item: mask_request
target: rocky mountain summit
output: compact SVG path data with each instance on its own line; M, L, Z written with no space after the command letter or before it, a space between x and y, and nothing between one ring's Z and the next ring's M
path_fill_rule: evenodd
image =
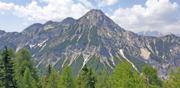
M60 70L66 64L72 66L74 74L77 74L80 69L86 64L93 67L94 69L99 70L103 68L107 69L111 71L120 61L125 60L132 64L133 67L140 72L143 65L146 63L151 65L158 69L159 77L166 77L169 69L171 68L174 69L180 65L180 38L172 34L160 37L142 36L126 30L122 28L118 25L112 20L108 17L100 10L93 9L86 13L85 15L78 19L74 19L69 17L60 22L49 21L44 24L37 23L30 26L20 33L16 32L6 32L0 31L0 45L1 43L0 49L3 49L3 46L7 45L9 47L13 48L17 51L24 47L28 48L32 54L36 63L36 67L41 68L45 68L48 64L52 64L56 68Z

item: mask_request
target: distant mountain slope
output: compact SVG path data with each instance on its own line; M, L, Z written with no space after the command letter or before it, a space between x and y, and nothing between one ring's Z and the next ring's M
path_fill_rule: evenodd
M166 35L157 31L143 31L141 32L136 33L139 35L147 36L151 36L158 37Z
M139 35L146 36L150 36L159 37L172 34L173 33L167 34L168 33L163 33L156 31L143 31L136 33ZM180 37L180 34L178 33L173 34Z
M72 18L66 18L61 22L57 22L49 21L45 24L41 24L37 23L30 26L20 33L13 32L13 33L0 33L0 45L1 43L0 50L6 45L13 48L17 51L24 47L28 48L31 52L36 62L36 67L43 68L49 64L51 64L58 69L62 70L60 69L65 65L63 64L68 64L72 66L74 74L77 74L80 69L86 64L87 64L93 67L97 70L104 68L111 70L115 67L114 66L124 59L131 63L136 69L140 71L144 63L148 63L157 68L160 76L166 76L169 68L175 68L180 65L180 38L172 34L160 37L151 37L138 35L132 32L125 30L119 26L102 12L103 11L93 9L77 20Z

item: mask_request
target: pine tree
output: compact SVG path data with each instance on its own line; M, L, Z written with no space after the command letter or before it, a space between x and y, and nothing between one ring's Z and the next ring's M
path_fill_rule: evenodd
M52 72L52 66L49 64L45 75L41 78L41 84L42 88L49 88L49 78Z
M54 69L53 69L51 65L48 65L47 70L47 72L45 76L43 77L42 77L41 81L41 85L42 87L40 88L58 88L58 82L60 78L59 73Z
M44 87L46 88L58 88L58 87L59 73L54 69L53 68L50 74L47 79L48 81L47 86Z
M180 68L176 69L178 70L172 72L169 79L165 81L164 86L162 87L167 88L180 88Z
M97 76L96 88L111 88L109 78L110 73L109 75L108 72L104 70L100 72Z
M16 88L16 83L14 77L13 60L12 62L13 50L9 49L8 50L6 46L4 51L3 52L2 57L1 68L4 70L1 70L2 74L1 72L2 76L1 79L3 80L2 85L4 85L5 88Z
M30 52L26 49L22 49L20 50L16 53L16 57L14 61L15 63L15 68L14 66L15 70L15 79L17 80L17 84L18 88L23 88L24 82L25 81L21 78L24 78L24 76L26 69L29 69L30 71L31 78L32 76L33 78L36 82L33 83L36 83L32 85L37 85L38 83L37 84L38 80L38 77L35 67L34 68L33 63Z
M52 71L52 66L49 64L48 66L47 77L50 76L50 75Z
M71 68L69 66L65 66L63 69L63 71L60 77L60 79L58 87L61 88L75 88L72 75Z
M92 73L92 69L90 69L85 65L82 69L82 71L80 73L78 78L77 79L77 88L95 88L96 78L93 72Z
M4 79L4 67L3 60L1 54L0 55L0 88L1 88L5 85L3 85Z
M47 73L43 80L43 86L42 84L43 88L46 88L47 87L49 82L49 78L52 72L52 66L49 64L48 66Z
M157 70L152 67L148 65L145 65L142 70L143 75L145 78L146 84L153 88L157 88L162 87L162 81L158 78L157 71Z
M38 88L38 86L35 79L32 77L32 73L31 73L29 68L26 68L25 73L24 71L23 81L21 87L24 88Z
M123 62L118 65L116 67L113 72L110 81L111 79L111 88L143 88L145 87L145 83L143 82L143 78L140 77L138 72L127 62Z

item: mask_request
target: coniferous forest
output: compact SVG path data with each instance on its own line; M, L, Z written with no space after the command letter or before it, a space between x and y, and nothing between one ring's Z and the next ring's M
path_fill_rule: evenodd
M46 68L46 70L45 74L39 74L39 69L36 68L32 59L32 57L30 53L27 49L22 49L17 52L16 52L12 49L5 47L5 48L2 52L1 50L0 59L0 88L180 88L180 69L175 70L177 71L172 71L168 79L166 80L162 80L158 77L157 72L157 70L152 67L148 65L144 66L141 72L136 71L131 65L131 64L125 61L124 61L117 65L113 71L111 72L107 72L107 71L103 69L99 72L97 72L92 68L91 68L86 65L83 67L77 76L73 76L72 73L71 67L67 65L64 66L62 71L59 71L55 69L50 65Z

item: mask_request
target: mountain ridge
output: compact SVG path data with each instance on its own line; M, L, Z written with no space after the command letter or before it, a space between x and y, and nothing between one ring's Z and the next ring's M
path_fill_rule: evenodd
M117 63L118 64L122 59L126 60L132 64L133 66L139 70L141 70L143 64L150 64L158 69L159 76L166 77L168 73L169 66L175 68L179 66L180 58L180 37L173 35L169 35L161 37L157 37L145 36L138 35L133 32L125 30L119 26L112 20L104 14L101 10L97 10L93 9L88 12L83 16L77 20L72 18L67 18L60 22L56 22L50 21L43 24L36 24L32 25L27 28L22 32L18 33L7 33L0 37L0 42L1 44L0 49L3 49L2 45L10 47L16 49L16 51L24 47L29 49L32 54L34 59L36 62L36 67L43 68L49 64L51 64L57 69L61 70L65 63L72 66L75 74L77 74L79 70L86 64L88 64L98 69L105 68L111 71Z

